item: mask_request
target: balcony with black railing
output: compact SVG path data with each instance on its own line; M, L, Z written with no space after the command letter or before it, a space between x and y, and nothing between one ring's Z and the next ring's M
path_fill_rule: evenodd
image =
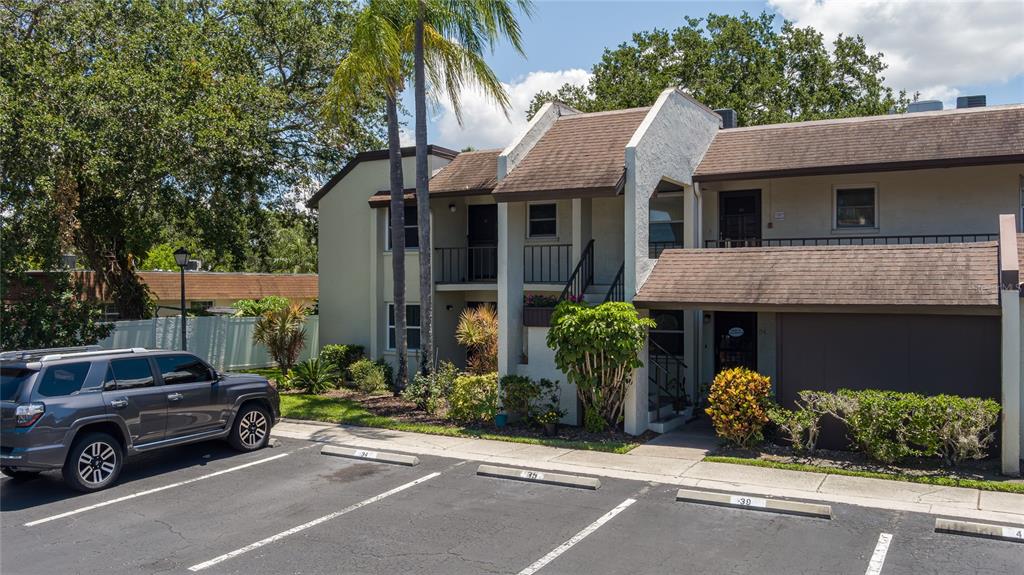
M573 260L571 244L527 244L524 248L524 283L531 284L558 284L563 285L567 283L577 262Z
M435 282L441 284L482 283L495 283L497 279L497 262L498 258L496 246L473 246L471 247L453 247L435 248L434 258L435 274Z
M779 247L808 246L843 246L932 244L963 243L994 241L998 239L998 234L990 233L978 234L926 234L904 235L838 236L795 238L758 238L705 240L704 244L705 248Z

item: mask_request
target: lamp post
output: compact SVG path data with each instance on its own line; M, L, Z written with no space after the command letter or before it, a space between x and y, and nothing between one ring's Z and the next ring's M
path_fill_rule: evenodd
M187 352L186 318L185 299L185 268L188 263L190 254L183 246L174 251L175 262L180 267L180 298L182 350Z

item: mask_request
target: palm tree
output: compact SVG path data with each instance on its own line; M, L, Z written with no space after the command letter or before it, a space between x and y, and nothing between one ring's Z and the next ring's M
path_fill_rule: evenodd
M344 122L346 112L383 100L387 122L390 171L390 214L394 295L395 346L398 357L398 372L395 381L396 393L404 387L408 374L405 299L405 252L403 179L397 101L404 86L405 65L400 33L404 26L402 5L392 0L370 0L358 16L354 29L351 50L338 65L328 91L326 113L335 122Z
M475 83L508 115L509 103L508 96L502 85L483 58L484 49L492 46L502 35L523 55L520 29L510 2L506 0L410 0L414 2L413 51L415 120L417 221L419 233L419 243L422 371L429 372L433 367L433 325L432 274L429 208L429 173L427 151L426 101L428 90L427 74L430 74L430 86L436 91L445 89L461 126L460 92L465 83ZM531 0L516 0L518 7L529 16L532 9Z

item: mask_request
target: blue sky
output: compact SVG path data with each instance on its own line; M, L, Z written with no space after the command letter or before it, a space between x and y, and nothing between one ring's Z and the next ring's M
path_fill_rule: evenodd
M450 109L442 103L431 112L430 142L459 149L470 145L478 148L501 147L525 124L523 111L535 91L555 88L567 81L585 83L592 65L599 60L604 49L628 41L634 31L679 27L685 16L702 17L710 12L738 14L745 10L755 15L765 9L799 24L816 27L830 41L839 33L862 35L871 52L884 52L890 67L885 74L890 87L921 91L924 98L939 99L952 107L957 95L986 94L990 105L1024 101L1024 2L1003 0L971 3L949 0L909 1L877 0L846 1L824 0L772 0L768 2L590 1L537 1L533 19L522 19L526 59L504 44L487 59L509 91L513 105L510 122L471 88L464 95L465 127L459 128Z

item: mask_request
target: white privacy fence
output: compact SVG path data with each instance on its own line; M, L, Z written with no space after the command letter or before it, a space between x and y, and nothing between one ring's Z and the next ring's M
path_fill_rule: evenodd
M263 345L254 343L252 338L256 317L237 317L211 316L188 318L186 326L188 349L221 370L267 367L273 366L274 362ZM138 347L157 349L181 350L181 317L160 317L151 319L114 322L115 328L109 337L99 342L100 346L108 349ZM306 343L300 355L300 360L308 359L318 347L318 316L308 316L305 323Z

